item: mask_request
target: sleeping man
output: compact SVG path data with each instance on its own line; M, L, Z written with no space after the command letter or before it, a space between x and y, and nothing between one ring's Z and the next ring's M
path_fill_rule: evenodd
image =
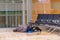
M30 23L27 25L25 24L20 26L13 30L15 32L41 32L41 29L39 27L32 23Z

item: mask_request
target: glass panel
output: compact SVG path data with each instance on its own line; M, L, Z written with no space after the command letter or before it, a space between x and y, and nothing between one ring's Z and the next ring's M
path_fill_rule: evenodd
M22 0L14 0L15 3L22 3Z
M23 18L23 16L22 13L23 13L22 8L23 6L22 6L23 4L21 4L22 3L22 0L0 0L0 26L1 28L6 28L6 27L17 27L17 26L22 24L22 21L23 19L22 18ZM25 23L27 23L27 11L26 11L26 5L25 5ZM25 3L26 4L26 3ZM4 15L4 16L3 16Z
M27 11L25 11L25 22L27 25Z
M7 12L8 15L17 14L19 15L20 14L21 16L22 12L23 11L0 11L0 14L4 14L4 16Z
M15 16L8 16L8 27L16 27L15 24Z
M22 3L22 0L0 0L0 3L13 3L11 2L18 3Z
M8 15L11 15L16 13L13 11L7 11L8 13Z
M23 11L18 11L18 15L19 13L21 16L22 12Z
M27 25L27 16L25 16L25 22Z
M6 15L5 11L0 11L0 14L2 14Z
M16 27L16 16L8 16L8 27ZM19 16L17 16L17 26L22 24L22 14Z
M0 28L2 28L6 27L6 20L5 22L6 18L5 16L0 16Z
M0 0L0 3L5 3L5 0Z
M21 25L22 23L22 15L20 16L18 16L18 25Z

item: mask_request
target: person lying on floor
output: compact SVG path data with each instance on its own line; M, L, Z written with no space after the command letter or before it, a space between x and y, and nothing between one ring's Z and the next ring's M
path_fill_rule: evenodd
M18 27L12 31L17 32L41 32L42 30L34 24L30 23L27 25L26 24L19 26L21 27Z
M37 26L35 25L37 24L33 24L28 26L26 31L29 32L41 32L42 30Z
M27 25L25 23L24 25L20 25L20 26L13 30L13 32L25 32L27 28Z

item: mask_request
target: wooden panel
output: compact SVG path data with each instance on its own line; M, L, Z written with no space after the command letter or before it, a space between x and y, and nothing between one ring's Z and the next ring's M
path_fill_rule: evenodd
M34 10L33 12L32 10L32 16L33 14L32 19L33 24L35 21L36 21L38 13L37 15Z
M51 8L50 0L46 0L46 4L40 3L39 4L38 0L31 0L33 1L32 4L33 4L32 9L33 10L32 13L33 16L32 17L33 22L35 22L37 18L38 13L39 14L51 14L51 10L50 12ZM44 13L44 7L46 12L47 13Z
M42 13L43 15L44 11L44 7L46 9L46 13L50 13L51 5L49 0L45 0L48 2L46 4L40 3L36 1L37 2L33 3L32 9L39 14Z
M38 0L32 0L32 3L34 3L38 2Z
M51 10L51 13L56 14L60 14L60 10Z
M38 14L39 13L43 13L44 7L42 3L33 3L32 10L36 11L34 12Z
M51 0L51 2L60 2L60 0Z

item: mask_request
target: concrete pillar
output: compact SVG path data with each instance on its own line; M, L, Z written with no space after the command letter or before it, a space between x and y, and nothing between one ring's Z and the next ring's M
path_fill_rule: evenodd
M27 14L28 18L27 17L29 23L30 21L31 23L32 17L32 0L27 0L27 12L28 16Z

